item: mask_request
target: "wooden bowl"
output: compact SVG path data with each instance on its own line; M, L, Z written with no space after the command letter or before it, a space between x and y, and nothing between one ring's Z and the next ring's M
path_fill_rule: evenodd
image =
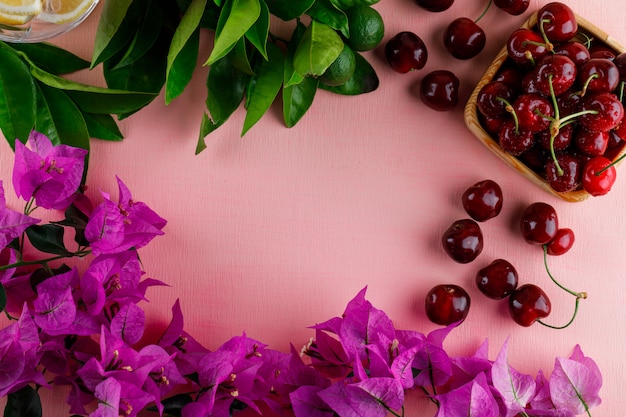
M576 202L583 201L591 195L583 189L566 192L558 192L552 189L545 179L539 175L517 158L503 151L496 140L481 126L477 111L477 97L482 87L491 81L508 59L506 44L496 56L474 89L464 109L464 118L467 127L483 144L506 163L539 187L551 194L569 202ZM607 33L578 15L575 15L578 25L578 33L583 33L593 38L594 43L602 43L611 48L618 54L623 53L626 49ZM615 161L626 152L626 140L611 154ZM537 25L537 13L533 13L522 26L522 28L531 28Z

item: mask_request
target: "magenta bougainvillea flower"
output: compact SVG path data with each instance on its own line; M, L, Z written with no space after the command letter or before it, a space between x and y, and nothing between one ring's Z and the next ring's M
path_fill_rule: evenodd
M30 135L27 142L31 149L16 139L15 146L15 161L13 173L13 183L16 194L26 200L34 198L37 206L49 209L65 209L70 205L80 185L83 175L85 159L88 152L84 149L63 145L54 146L48 137L41 133L33 131Z
M30 226L39 222L40 220L31 217L12 210L6 207L6 203L2 181L0 179L0 249L4 248L14 239L18 237Z
M166 225L166 221L149 208L145 203L133 201L130 191L118 177L119 198L117 202L112 201L108 193L102 193L105 201L95 208L85 230L85 237L90 242L94 255L123 252L132 248L138 249L146 245L155 237L163 234L162 229Z

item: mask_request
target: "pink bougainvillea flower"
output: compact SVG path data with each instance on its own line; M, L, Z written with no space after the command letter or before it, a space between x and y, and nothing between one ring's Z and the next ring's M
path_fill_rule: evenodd
M486 375L480 372L475 379L459 387L444 394L436 396L440 406L435 417L454 417L458 416L477 417L498 417L500 414L498 405L488 385Z
M97 401L97 408L94 412L90 414L90 417L119 417L120 413L119 407L122 387L120 383L113 378L107 378L98 384L95 389L94 395Z
M44 331L51 335L64 333L69 334L69 327L73 324L76 317L77 308L72 293L72 288L78 284L78 271L74 268L68 272L51 277L40 283L37 287L37 291L38 295L33 304L35 323Z
M128 250L132 248L138 249L146 245L155 237L163 234L162 229L167 223L144 203L133 201L129 188L117 177L119 192L119 202L113 202L108 193L102 193L105 201L95 208L85 230L85 237L91 244L94 255L116 253Z
M83 175L85 158L87 154L87 150L64 145L53 146L49 138L38 132L33 131L30 135L28 141L29 148L16 139L15 148L15 161L13 173L13 184L17 195L28 201L34 197L37 206L49 209L66 209L71 203L80 185Z
M494 388L499 392L504 410L501 410L503 417L514 417L519 413L523 412L535 394L536 385L533 377L529 375L521 374L510 366L508 362L508 339L503 345L491 369L491 377Z
M400 410L404 401L404 392L399 381L393 378L372 378L354 383L347 383L344 381L340 381L321 391L318 394L336 413L343 417L360 417L364 416L373 417L384 417L388 414L389 410Z
M6 203L2 181L0 179L0 249L4 249L12 240L18 237L30 226L39 222L40 220L31 217L12 210L6 207Z
M552 401L557 408L562 408L572 412L575 415L586 414L590 408L597 406L601 403L599 392L602 385L602 378L599 369L596 364L591 358L585 357L579 345L577 345L572 355L568 358L556 358L554 369L550 378L550 392Z

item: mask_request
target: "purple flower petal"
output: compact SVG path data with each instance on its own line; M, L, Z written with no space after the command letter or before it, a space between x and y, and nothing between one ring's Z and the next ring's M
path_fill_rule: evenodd
M440 386L448 382L452 374L452 363L448 355L443 348L439 347L427 342L421 346L416 355L412 366L419 372L415 378L415 385L420 386L429 387L433 385Z
M41 221L7 208L4 196L4 190L1 179L0 182L0 249L4 249L12 240L18 237L30 226Z
M502 399L503 405L506 409L506 417L512 417L523 411L534 395L536 386L534 379L529 375L522 374L508 365L508 339L504 344L498 356L491 369L491 375L493 387L498 391Z
M550 392L553 403L558 408L564 408L576 415L587 413L587 410L600 404L601 400L599 394L602 383L598 378L595 370L585 364L572 359L556 358L554 369L550 378Z
M296 417L334 417L334 412L317 394L324 388L315 386L301 386L289 395L291 402L293 411Z
M97 410L89 416L93 417L118 417L120 413L119 407L121 395L121 384L116 380L112 378L107 378L96 386L94 395L97 400Z
M111 333L118 338L130 345L132 345L140 341L143 335L146 319L144 310L139 307L135 304L126 304L120 308L120 310L111 321Z
M498 405L492 394L488 385L485 374L479 374L474 380L458 388L436 397L440 404L436 417L455 417L459 416L472 417L499 417L499 411Z
M72 297L71 287L64 290L52 290L41 292L38 296L34 303L35 322L42 330L54 332L63 331L71 326L76 316L76 305Z

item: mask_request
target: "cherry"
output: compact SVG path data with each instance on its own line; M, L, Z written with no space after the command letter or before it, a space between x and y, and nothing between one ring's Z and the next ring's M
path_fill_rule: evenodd
M567 252L573 246L575 239L574 233L571 229L567 228L559 228L555 236L551 241L546 244L547 248L547 254L555 256L560 256Z
M591 131L584 129L579 129L575 131L574 142L579 150L586 155L593 156L599 156L604 154L608 146L609 138L609 133L605 131Z
M554 116L554 110L551 103L545 98L537 94L522 94L517 98L513 104L513 111L518 122L519 129L527 130L535 133L547 129L551 122L550 117Z
M520 90L523 76L521 71L517 68L508 66L500 69L494 77L492 81L497 81L502 82L508 86L515 90Z
M494 0L493 2L495 6L511 15L517 16L523 13L528 9L531 0Z
M574 13L571 8L564 4L559 2L552 2L543 6L537 13L537 20L540 31L544 34L549 41L554 42L564 42L568 41L574 37L578 30L578 25Z
M533 67L538 59L548 54L548 49L545 44L544 39L537 33L530 29L524 28L519 28L510 35L507 42L507 48L508 56L518 65L522 67Z
M479 92L477 98L477 109L484 115L493 118L501 118L507 114L507 103L511 102L515 96L515 92L511 86L502 81L493 81L484 85Z
M478 257L483 249L483 236L479 225L474 220L468 219L462 219L456 221L443 233L441 241L444 249L449 256L458 263L469 263Z
M531 149L535 143L535 137L531 131L517 128L513 119L506 119L502 125L498 137L498 142L503 151L514 156L519 156Z
M555 151L561 151L567 149L571 144L574 132L574 124L567 124L559 129L558 133L554 138L552 144ZM551 133L550 130L544 130L536 134L536 138L539 144L546 150L550 150Z
M589 49L591 58L601 58L611 60L611 61L615 59L616 55L615 51L611 48L606 45L600 44L593 44Z
M441 12L446 10L451 7L455 0L415 0L418 5L427 10L431 12Z
M520 224L521 233L526 242L532 244L543 245L553 239L558 229L558 220L556 210L549 204L541 202L535 202L526 207L522 214Z
M554 54L543 57L538 63L534 71L530 73L534 82L534 86L538 92L545 96L551 96L550 84L554 91L554 95L559 96L571 88L576 80L577 71L576 64L568 56Z
M461 286L450 284L440 284L432 288L427 294L425 300L425 310L427 316L433 323L446 326L456 322L462 322L468 316L471 300L467 292Z
M618 98L613 94L608 92L601 92L588 95L582 98L580 106L581 111L587 113L581 115L579 119L580 124L585 128L589 130L604 131L608 131L618 126L622 120L624 113L624 109L622 104Z
M518 324L525 327L531 326L534 322L548 316L551 311L551 303L546 293L540 288L533 284L525 284L513 291L509 298L509 312L514 321Z
M478 271L475 277L475 282L478 288L483 294L492 299L503 299L510 295L517 287L518 283L518 274L515 268L507 261L503 259L496 259L489 264Z
M497 136L502 126L506 119L486 116L479 112L478 115L481 124L484 129L493 136Z
M460 17L451 22L444 32L443 38L444 46L453 57L459 59L463 60L472 58L479 54L484 48L486 43L486 36L484 30L476 23L471 19L464 17Z
M503 196L501 188L495 181L487 179L476 183L467 189L462 196L462 203L465 210L474 220L482 222L497 216L501 212L503 201Z
M581 185L581 161L576 157L570 154L563 154L557 156L558 167L554 159L549 160L546 166L546 181L550 184L551 188L558 192L567 192L575 190Z
M450 110L458 104L459 79L450 71L446 70L436 70L426 75L421 82L420 97L425 104L435 110L440 111L445 111Z
M590 53L588 49L585 45L580 42L572 41L560 44L556 46L553 52L559 55L564 55L568 57L575 63L577 67L581 66L591 58Z
M422 69L426 64L428 57L428 52L425 44L419 36L411 32L405 31L397 34L389 40L385 46L385 56L391 68L400 73L406 73L413 70Z
M614 57L613 63L617 66L620 76L620 80L622 81L626 81L626 51L625 53L621 53Z
M617 66L610 60L603 58L592 58L582 65L580 71L580 77L585 83L583 87L583 92L611 92L615 90L620 80L620 75Z
M591 158L585 165L582 176L582 186L587 192L593 196L599 196L607 194L611 189L616 179L616 172L614 167L608 158L601 156L596 156L598 157Z

